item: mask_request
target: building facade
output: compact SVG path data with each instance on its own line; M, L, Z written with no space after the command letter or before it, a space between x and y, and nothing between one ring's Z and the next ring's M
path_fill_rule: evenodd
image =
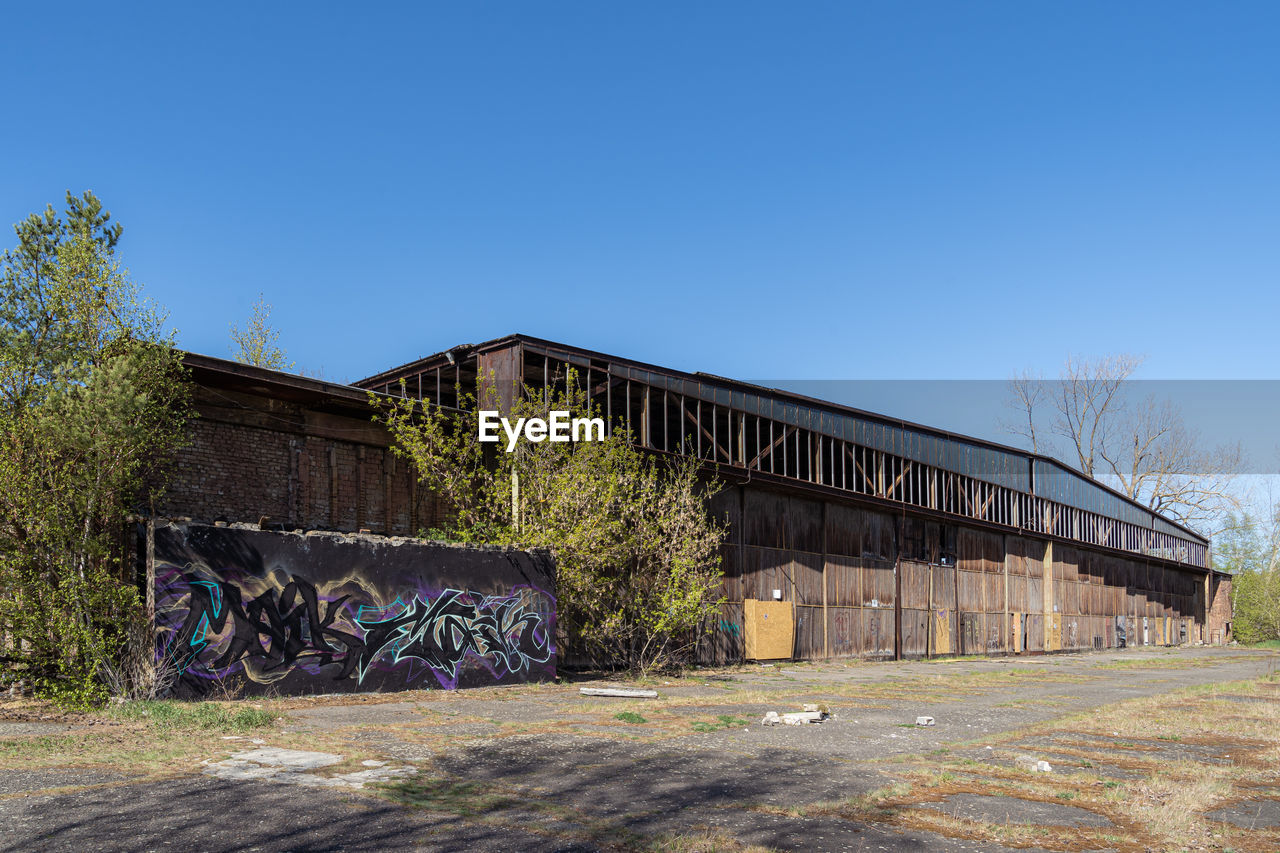
M491 388L504 406L525 386L548 389L575 377L610 423L624 426L649 453L698 456L724 485L710 507L731 524L724 557L726 603L699 648L704 663L740 661L744 654L744 600L775 600L789 603L794 623L793 655L800 659L1026 653L1188 642L1226 642L1229 638L1229 580L1210 571L1208 540L1049 458L848 407L708 375L684 373L517 334L479 345L460 346L344 387L195 355L187 358L198 387L191 443L178 462L161 513L205 520L258 521L290 527L415 535L439 525L443 508L389 450L388 435L370 419L369 394L408 395L456 408L458 389Z

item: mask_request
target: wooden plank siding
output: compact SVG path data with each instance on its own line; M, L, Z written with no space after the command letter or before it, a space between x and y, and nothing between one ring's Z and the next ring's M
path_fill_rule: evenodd
M720 492L712 502L713 511L731 523L725 547L725 605L701 657L703 663L725 663L740 645L742 600L779 598L792 604L796 627L794 655L797 659L915 657L963 654L1013 654L1115 647L1123 636L1129 646L1143 642L1142 618L1147 618L1146 640L1174 643L1196 637L1204 617L1203 585L1195 574L1062 544L1052 547L1034 537L1000 533L753 486L733 485ZM1049 599L1045 598L1046 557L1052 560Z
M524 336L510 337L426 358L357 383L389 395L451 384L493 368L500 381L517 365L530 394L563 388L572 374L613 429L624 429L646 452L701 458L709 475L731 484L711 505L731 525L724 551L724 598L733 606L750 599L790 601L795 619L795 655L802 658L1014 653L1083 649L1204 637L1208 540L1049 458L841 406L718 377L680 372ZM735 646L726 638L700 645L710 662L720 662ZM740 609L715 621L721 633L741 632Z

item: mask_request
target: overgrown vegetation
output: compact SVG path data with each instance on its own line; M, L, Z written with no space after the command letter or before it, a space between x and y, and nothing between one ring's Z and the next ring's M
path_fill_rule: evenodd
M479 409L499 409L491 382L482 408L475 397L458 388L461 412L406 398L392 403L370 396L395 439L396 452L413 464L425 485L442 496L454 510L443 536L451 540L552 548L557 560L557 618L562 638L572 650L603 666L623 665L637 674L682 661L694 643L696 630L719 607L721 583L719 548L727 527L709 517L704 501L718 486L699 480L697 460L663 461L638 451L620 425L601 441L518 443L512 452L478 441ZM526 387L511 406L508 418L550 418L550 411L565 411L575 418L599 417L572 370L551 392Z
M246 732L271 726L276 718L272 711L248 707L229 708L221 704L211 702L150 701L143 700L124 703L112 709L112 715L119 719L131 721L144 721L160 731L200 730L209 731Z
M18 681L67 707L101 704L110 686L127 695L154 693L153 669L129 664L152 650L129 649L131 636L149 644L131 568L120 565L127 515L152 499L162 464L182 439L189 397L181 363L159 312L145 300L113 255L122 230L91 192L77 198L69 193L64 216L51 207L15 225L18 245L4 253L0 268L0 623L4 639L0 646L5 681Z
M690 725L696 731L702 733L708 733L730 728L740 728L748 725L748 721L742 719L731 715L722 714L717 716L716 721L712 722L699 720L700 721L693 721Z
M243 330L234 324L230 330L234 359L240 363L281 371L294 370L295 364L287 359L285 352L278 345L279 333L270 323L271 304L266 303L264 295L259 294L259 298L253 307L250 317Z
M1258 643L1280 640L1280 518L1258 519L1246 513L1231 517L1229 529L1217 538L1213 555L1215 568L1232 573L1233 636L1242 643Z

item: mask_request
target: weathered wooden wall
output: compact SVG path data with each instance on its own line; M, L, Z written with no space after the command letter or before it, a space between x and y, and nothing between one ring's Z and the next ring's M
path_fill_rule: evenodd
M741 604L746 599L772 600L775 590L794 607L796 630L794 656L798 659L1027 653L1208 640L1201 634L1205 616L1203 575L1150 561L1131 559L1030 537L987 531L903 513L892 513L748 484L729 487L712 499L712 512L730 521L730 536L723 549L726 603L699 650L704 663L725 663L743 659Z

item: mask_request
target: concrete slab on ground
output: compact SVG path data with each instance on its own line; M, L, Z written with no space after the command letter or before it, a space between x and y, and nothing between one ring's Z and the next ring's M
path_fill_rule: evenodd
M1101 827L1113 826L1112 822L1104 816L1085 809L1069 805L1022 799L1013 797L960 793L948 797L941 803L922 803L916 808L927 808L939 810L952 817L999 825L1012 823L1038 826Z

